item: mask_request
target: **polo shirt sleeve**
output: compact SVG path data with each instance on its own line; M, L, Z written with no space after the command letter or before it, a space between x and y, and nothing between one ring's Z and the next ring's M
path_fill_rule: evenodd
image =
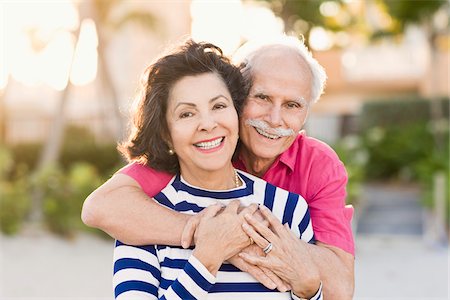
M159 193L170 181L173 175L165 172L155 170L151 168L141 164L137 163L131 163L118 171L117 173L127 175L136 180L143 190L149 197L153 197Z
M351 221L353 213L353 208L345 205L346 193L346 186L348 178L344 165L339 160L336 155L336 162L329 158L321 161L321 167L316 169L314 176L315 180L313 181L314 185L309 187L310 191L314 191L308 202L316 240L332 246L337 247L353 255L354 255L354 243L351 225Z

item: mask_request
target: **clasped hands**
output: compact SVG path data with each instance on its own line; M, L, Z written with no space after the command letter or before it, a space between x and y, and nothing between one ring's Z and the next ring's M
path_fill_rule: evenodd
M226 260L241 270L250 274L257 280L269 289L277 289L282 292L292 290L296 295L306 297L313 294L320 282L319 273L308 251L306 243L298 238L290 229L287 224L283 225L271 212L268 208L254 204L247 207L240 207L240 202L236 200L229 203L225 208L219 204L213 205L206 208L201 212L191 217L185 226L182 236L182 246L187 249L194 241L197 248L208 249L210 256L218 256L214 244L221 244L221 256L219 260ZM269 243L273 244L268 251ZM266 247L266 253L262 250Z

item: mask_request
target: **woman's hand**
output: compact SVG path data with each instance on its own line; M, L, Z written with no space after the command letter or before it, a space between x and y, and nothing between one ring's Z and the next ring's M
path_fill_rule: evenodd
M257 280L266 287L270 289L277 289L281 292L285 292L291 289L289 285L278 277L278 276L269 269L251 264L246 261L238 254L228 259L229 264L230 263L241 270L241 271L246 272L253 276ZM263 256L265 255L261 248L254 243L243 249L240 253L245 253L252 256Z
M250 240L246 233L241 229L244 222L244 215L253 214L257 209L257 205L253 204L238 213L240 202L234 199L221 213L222 207L218 204L212 206L202 215L195 234L196 245L194 250L193 255L203 263L212 274L216 274L221 264L226 260L239 252L250 244Z
M315 265L309 252L307 243L301 240L291 231L287 225L283 226L279 220L274 216L268 208L260 206L261 212L270 224L269 228L249 214L245 215L245 219L249 224L243 223L243 229L254 241L262 249L266 249L266 256L264 257L240 253L239 256L249 263L272 271L291 286L293 292L299 297L308 298L315 294L320 285L320 277L318 268ZM267 246L271 243L271 247Z
M290 289L290 287L269 269L259 267L248 263L237 254L228 259L227 261L242 271L248 273L266 287L270 289L274 289L276 288L280 291L284 292ZM209 206L197 214L190 217L184 228L182 236L181 244L183 248L187 248L194 244L197 235L195 234L198 226L205 213L212 209L215 210L215 206ZM252 244L242 250L242 251L252 255L264 255L261 248L254 244ZM259 210L255 210L254 213L255 218L261 222L266 226L269 226L268 221L264 218ZM246 207L239 206L238 211L240 214ZM224 209L223 208L217 213L219 213Z

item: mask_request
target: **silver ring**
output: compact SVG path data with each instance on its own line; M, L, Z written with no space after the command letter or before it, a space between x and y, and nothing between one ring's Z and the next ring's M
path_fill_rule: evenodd
M267 254L273 249L273 247L272 243L269 242L269 243L263 250L264 253Z

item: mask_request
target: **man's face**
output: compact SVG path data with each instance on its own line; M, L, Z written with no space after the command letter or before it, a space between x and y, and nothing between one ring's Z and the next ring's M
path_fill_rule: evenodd
M291 51L283 51L277 50L269 50L256 59L251 68L253 83L248 97L245 101L240 122L240 137L246 148L247 152L253 159L266 160L271 163L282 153L290 147L304 124L308 114L311 93L312 75L308 66L303 59Z

